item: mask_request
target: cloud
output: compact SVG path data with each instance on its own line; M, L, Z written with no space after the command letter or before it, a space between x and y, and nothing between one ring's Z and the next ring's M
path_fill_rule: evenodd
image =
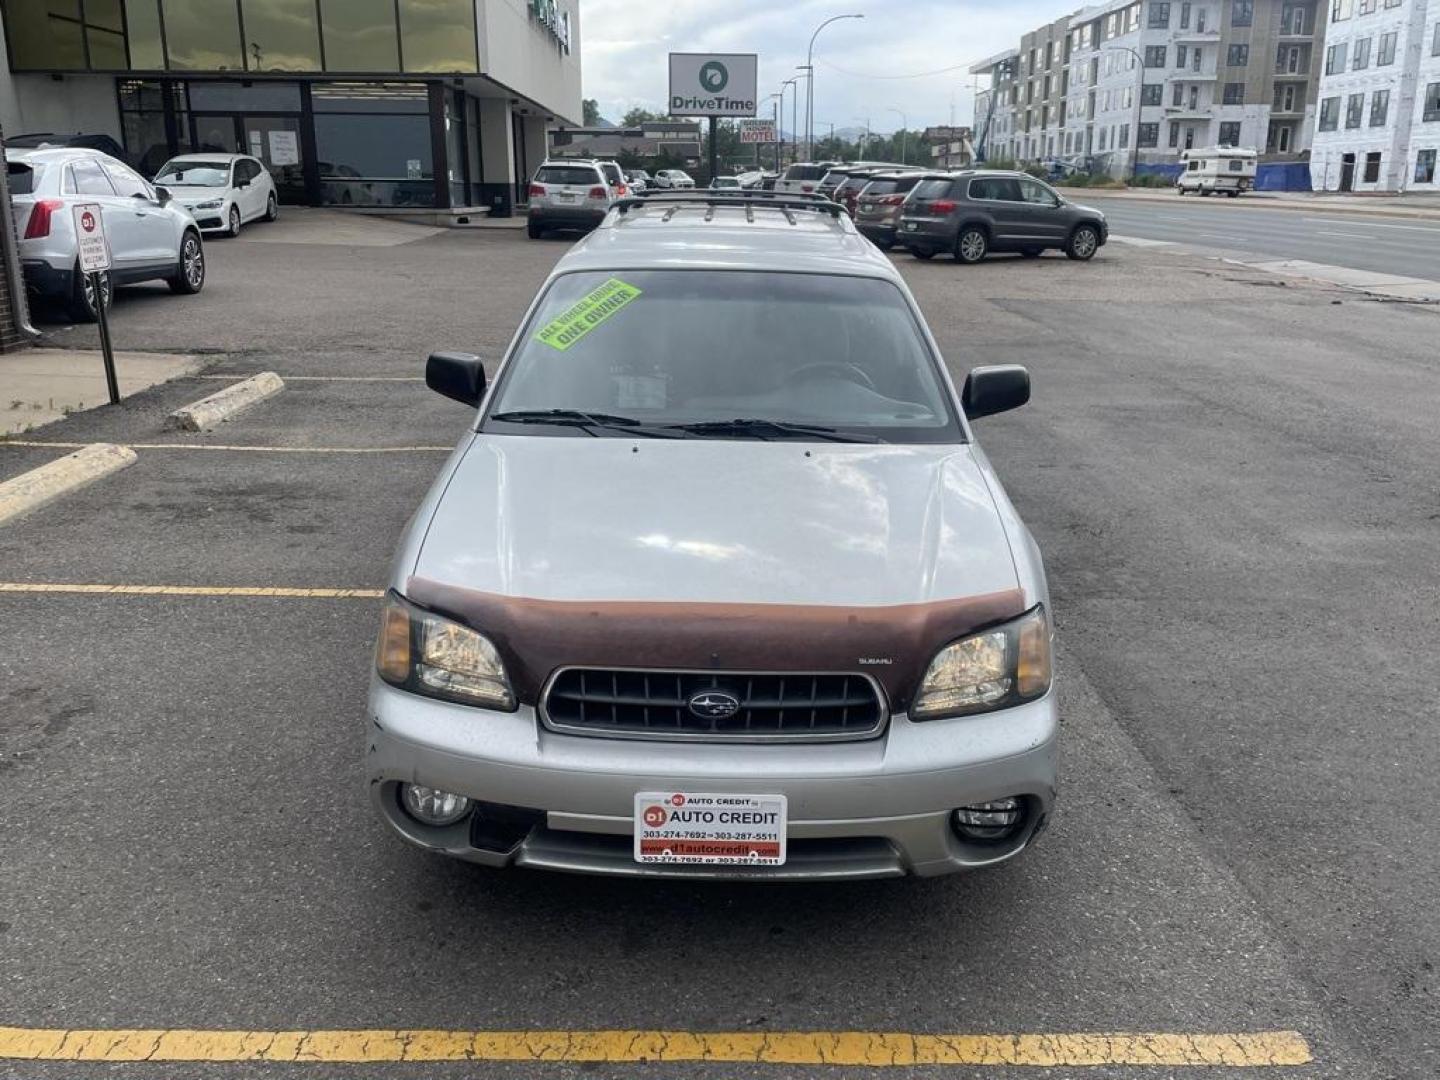
M667 53L680 51L757 52L763 114L771 110L766 98L805 63L807 46L817 25L837 13L864 12L865 20L845 20L829 25L816 41L815 114L817 133L869 123L876 132L898 129L903 111L911 129L933 124L972 122L974 78L967 73L969 64L1017 44L1022 34L1079 6L1055 0L797 0L779 5L773 0L731 0L723 6L694 0L670 0L662 4L620 0L582 0L581 45L584 96L598 99L602 116L616 120L633 106L663 112L667 93ZM790 127L791 95L787 89L784 126ZM804 112L803 85L799 113Z

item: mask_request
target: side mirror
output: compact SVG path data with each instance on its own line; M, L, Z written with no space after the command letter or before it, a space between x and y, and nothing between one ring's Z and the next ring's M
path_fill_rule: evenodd
M477 408L483 397L486 384L484 369L480 357L473 354L454 352L436 352L429 356L426 367L426 383L429 388L447 397Z
M160 205L164 206L170 202L172 198L170 191L166 188L158 185L155 189L157 199Z
M962 390L962 404L966 417L972 420L1017 408L1027 403L1030 398L1030 378L1026 368L1019 365L993 365L973 368L968 375Z

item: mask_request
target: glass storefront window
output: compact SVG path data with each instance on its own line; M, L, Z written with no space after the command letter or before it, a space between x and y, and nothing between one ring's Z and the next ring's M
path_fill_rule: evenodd
M189 84L189 108L202 112L298 112L301 107L299 84L295 82L256 81L250 84L232 81L207 81L195 80Z
M127 70L129 65L126 51L124 17L120 0L85 0L84 17L89 54L89 65L92 70Z
M407 72L474 72L478 70L476 54L475 3L471 0L399 0L401 45L404 67Z
M394 0L321 0L321 13L326 69L335 72L386 72L399 71L399 40L395 17Z
M243 70L243 62L237 8L234 0L162 0L166 43L170 68L174 70L215 71Z
M317 71L321 70L319 37L314 0L242 0L243 25L246 37L246 64L251 71Z
M141 70L162 70L165 66L158 5L158 0L126 0L126 27L128 36L130 67Z
M86 66L83 25L81 21L78 0L11 0L5 5L6 30L15 70L84 70Z
M429 114L428 90L424 84L408 83L315 83L312 89L312 106L315 112L394 113Z
M434 204L433 162L429 115L363 114L315 114L314 119L318 162L324 202L343 205L430 206Z

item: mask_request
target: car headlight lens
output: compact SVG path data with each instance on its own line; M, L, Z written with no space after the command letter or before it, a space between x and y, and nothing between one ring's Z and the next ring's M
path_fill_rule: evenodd
M497 710L513 711L517 703L498 651L490 640L473 629L410 605L393 593L387 597L376 653L377 672L386 682L414 693Z
M992 711L1044 696L1051 684L1051 633L1044 606L1038 606L1008 624L951 642L935 654L908 713L914 720L926 720Z
M212 210L221 208L224 203L220 200L212 200L193 205L193 209L198 210Z

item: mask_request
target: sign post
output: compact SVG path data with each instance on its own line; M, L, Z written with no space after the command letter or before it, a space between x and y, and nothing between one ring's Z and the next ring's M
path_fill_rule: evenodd
M709 165L712 182L718 170L717 117L754 117L757 113L758 58L756 54L671 53L669 57L669 114L673 116L701 116L709 118Z
M95 298L95 306L110 404L119 404L120 396L108 323L108 307L105 291L105 276L111 266L111 255L104 229L101 204L96 203L81 203L73 206L75 233L78 239L80 272L86 275Z

